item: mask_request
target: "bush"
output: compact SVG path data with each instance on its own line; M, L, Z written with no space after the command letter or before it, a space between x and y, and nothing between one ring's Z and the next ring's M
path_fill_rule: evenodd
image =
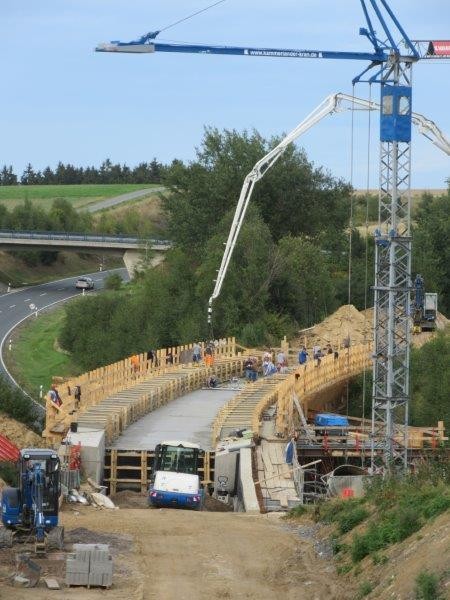
M442 513L450 508L450 497L442 495L437 495L431 498L424 504L423 511L425 518L432 518Z
M363 499L348 499L329 502L320 505L319 512L319 519L328 523L337 523L341 534L347 533L369 516L369 511L361 505L366 501Z
M439 581L437 576L433 574L426 571L420 572L415 581L416 583L416 600L438 600L439 598L438 589Z
M333 538L331 542L332 546L332 550L334 555L335 555L339 553L345 554L348 550L348 545L340 541L339 539Z
M351 564L345 564L337 567L337 571L338 575L343 575L347 573L351 570L352 566Z
M373 588L372 584L368 581L364 581L360 586L357 596L358 600L363 598L372 592Z
M356 563L360 561L369 554L371 549L369 545L369 541L366 535L360 536L362 535L354 535L353 542L351 548L351 555L352 561Z
M381 521L371 523L367 531L362 535L354 538L351 550L351 554L353 562L358 562L370 553L375 552L384 548L391 544L397 543L402 541L420 528L422 524L419 516L415 510L401 507L390 511L383 516Z
M0 405L2 412L3 412L12 418L23 423L28 426L36 428L36 423L39 419L36 408L31 399L23 394L21 390L14 388L0 375Z
M117 290L121 289L122 285L122 279L119 274L115 273L112 273L105 278L104 287L109 290Z
M386 555L378 554L380 553L376 552L372 555L372 558L373 564L378 565L378 564L382 565L387 563L389 559L388 558Z
M344 534L350 531L360 523L367 518L369 514L368 510L361 506L352 507L343 513L338 519L339 529L342 534Z
M308 510L306 506L302 504L299 504L291 509L286 516L289 518L292 518L299 517L305 514Z

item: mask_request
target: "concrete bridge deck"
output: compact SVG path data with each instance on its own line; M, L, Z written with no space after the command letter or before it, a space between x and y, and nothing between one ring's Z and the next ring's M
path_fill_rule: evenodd
M237 390L224 388L211 390L205 389L200 389L180 397L144 416L129 426L109 447L113 449L130 450L147 450L154 449L157 444L164 440L180 440L199 444L201 448L207 451L214 449L211 443L211 430L218 411L232 398L237 394Z

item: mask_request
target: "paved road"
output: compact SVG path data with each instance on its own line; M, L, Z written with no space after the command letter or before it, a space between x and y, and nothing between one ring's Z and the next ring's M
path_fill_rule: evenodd
M85 210L92 213L115 206L124 202L140 198L159 192L163 191L165 189L162 185L158 187L150 188L138 190L107 199L89 206L79 209L81 210Z
M34 309L30 309L31 303L41 310L55 306L72 298L80 296L82 292L74 288L77 276L63 279L14 291L0 295L0 372L6 376L13 384L18 385L7 370L3 360L3 354L8 351L8 345L11 332L15 327L27 318L34 318ZM96 291L103 288L104 278L112 272L118 272L124 279L128 281L128 274L125 268L121 268L108 271L86 274L93 278ZM95 290L87 292L88 294L95 293Z
M213 422L219 410L224 404L239 392L235 389L218 389L216 390L198 390L170 402L166 405L157 409L130 425L114 443L111 447L124 450L129 449L137 450L152 449L163 440L181 440L198 444L205 450L211 449L211 435Z

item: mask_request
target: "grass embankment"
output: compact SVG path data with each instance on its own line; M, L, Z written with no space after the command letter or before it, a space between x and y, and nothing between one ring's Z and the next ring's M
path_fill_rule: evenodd
M4 204L10 209L20 204L25 200L37 201L42 208L49 210L54 200L61 198L65 199L72 203L74 207L80 209L96 202L130 192L148 188L150 191L156 184L78 184L76 185L39 185L17 186L0 186L0 203Z
M5 349L6 364L17 381L33 398L38 398L41 384L45 395L51 384L52 376L60 376L64 377L79 374L80 370L72 361L70 357L58 348L57 341L64 317L64 307L49 312L40 314L37 318L31 317L21 326L16 330L13 336L12 350Z
M415 585L415 598L440 599L439 590L449 573L442 554L448 551L448 539L441 540L442 534L430 531L438 517L450 509L450 477L447 455L443 455L433 464L423 467L416 473L405 478L373 479L367 489L365 497L358 499L333 499L315 507L314 519L329 527L338 573L348 578L349 583L360 585L356 597L361 598L372 594L371 598L390 597L387 588L397 582L400 588L404 583L400 581L409 572L409 582ZM301 517L309 512L308 507L301 506L291 511L290 516ZM438 526L438 531L448 531L448 521ZM434 595L423 595L427 589L434 590ZM440 544L443 540L444 547L433 547L434 542ZM415 553L411 552L416 544Z
M6 284L11 283L12 287L20 287L32 284L43 283L64 278L98 271L102 260L101 255L85 254L82 255L71 252L59 252L57 260L50 265L38 264L33 266L29 266L12 254L5 252L0 252L0 281ZM103 258L103 270L125 267L121 257L106 255Z

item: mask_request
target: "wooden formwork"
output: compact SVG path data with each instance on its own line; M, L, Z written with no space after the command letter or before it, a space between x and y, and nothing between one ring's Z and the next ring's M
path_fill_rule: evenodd
M252 430L258 432L264 411L276 401L277 408L276 433L286 437L292 428L294 407L293 402L294 393L300 398L305 415L308 409L308 402L310 397L317 392L341 381L345 381L358 374L371 364L371 346L364 344L360 344L341 351L337 359L331 354L323 357L319 367L316 361L310 361L305 365L299 366L277 386L276 393L268 393L255 408L252 418Z
M332 354L323 357L319 367L316 361L311 360L306 365L298 366L288 375L277 375L260 379L248 385L236 396L229 401L218 413L212 430L213 446L220 438L222 433L227 433L231 430L249 428L258 436L264 413L270 406L276 405L276 423L275 434L286 439L292 431L296 420L294 416L294 395L300 400L304 414L308 414L309 404L318 392L345 381L355 376L371 365L371 344L359 344L345 349L341 349L337 358ZM408 448L437 447L441 442L445 441L443 423L439 422L436 428L408 427ZM349 437L359 435L358 442L360 449L353 452L364 451L364 434L361 434L361 425L352 422L349 432ZM404 432L400 425L396 434L399 441L404 438ZM371 421L364 425L370 432Z
M104 477L104 484L108 487L110 495L114 495L118 491L125 489L133 489L145 493L148 489L153 468L154 454L154 450L144 450L138 451L114 449L107 449L105 454ZM214 464L215 452L203 452L199 458L199 467L198 472L203 486L208 486L214 484Z
M185 364L186 357L191 357L193 344L155 351L155 361L148 361L146 355L140 355L138 365L131 365L131 358L90 372L59 385L58 391L62 399L62 406L58 407L47 398L46 425L43 436L51 443L57 444L74 421L81 424L83 420L92 420L96 416L104 423L103 417L111 416L105 422L108 438L112 439L138 417L171 400L202 386L209 375L215 374L223 380L242 373L243 356L236 353L236 344L234 338L220 339L214 353L214 363L209 366L194 366L190 363ZM169 350L173 353L174 364L168 365L164 363ZM75 385L81 387L81 400L77 401L74 396ZM96 412L101 403L102 407Z
M163 372L152 372L147 379L135 383L134 387L116 392L96 403L85 406L69 417L72 422L76 421L79 426L105 429L107 444L117 438L126 427L137 419L174 399L201 387L210 375L215 374L218 378L223 380L242 373L244 357L240 356L227 357L222 355L210 366L178 365L170 370ZM46 437L56 444L61 438L67 429L67 425L59 429L51 428ZM59 422L65 424L63 419Z
M250 429L252 426L252 421L255 409L262 401L268 398L272 398L272 404L277 402L277 389L282 382L289 376L287 375L278 374L273 376L259 379L255 383L250 383L239 393L233 398L219 411L213 424L212 437L213 447L219 439L234 429Z

